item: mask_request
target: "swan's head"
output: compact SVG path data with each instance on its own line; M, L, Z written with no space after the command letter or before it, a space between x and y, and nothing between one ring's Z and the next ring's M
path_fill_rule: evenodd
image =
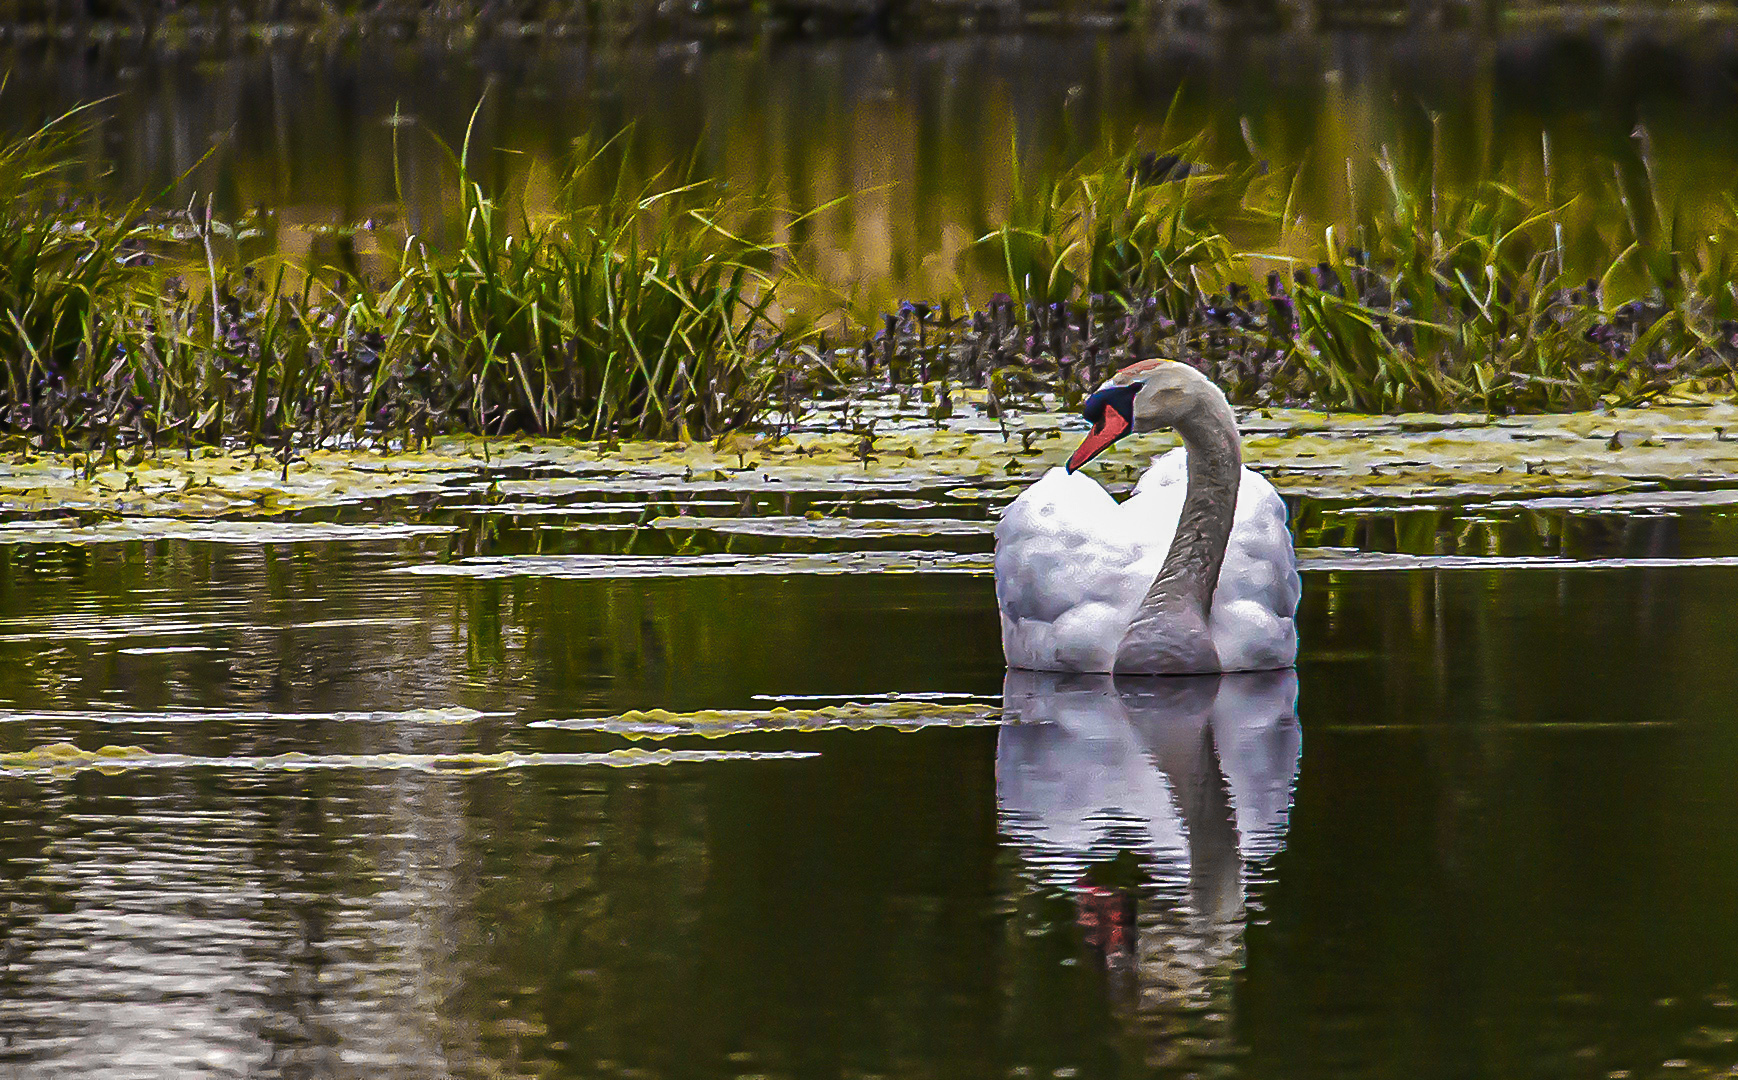
M1084 402L1083 414L1094 426L1066 464L1070 474L1128 434L1173 427L1215 399L1223 409L1224 395L1203 375L1187 364L1164 360L1148 360L1121 369Z

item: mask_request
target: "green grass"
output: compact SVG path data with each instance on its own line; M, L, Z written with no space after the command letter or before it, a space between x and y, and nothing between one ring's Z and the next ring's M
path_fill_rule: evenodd
M1033 391L1054 390L1070 401L1118 366L1154 355L1190 361L1212 375L1236 402L1379 412L1419 410L1551 411L1643 402L1681 386L1732 394L1738 346L1738 207L1674 209L1657 193L1658 162L1613 172L1609 191L1567 192L1532 192L1499 178L1452 191L1436 185L1430 163L1383 151L1384 198L1350 222L1307 223L1295 211L1300 171L1214 163L1199 140L1159 153L1103 153L1069 167L1016 176L1008 217L964 256L1005 291L988 299L930 298L856 329L802 271L801 253L776 240L801 215L680 169L632 183L624 139L573 157L552 210L536 216L473 179L467 144L452 155L460 217L445 245L414 236L363 273L247 258L249 228L219 221L197 203L173 212L106 206L77 195L95 182L78 156L78 114L0 143L0 429L46 449L86 451L87 469L125 445L268 444L288 463L299 447L371 440L411 447L440 432L674 439L714 438L813 396L919 381L939 420L951 411L950 381L991 387L999 407ZM851 347L828 348L822 324Z
M288 458L297 446L365 438L412 445L438 432L533 433L591 438L704 438L738 427L758 414L794 338L769 316L779 296L783 246L731 223L777 221L777 207L709 181L662 177L630 190L619 145L576 159L566 177L558 212L536 220L516 212L472 180L464 147L453 157L461 194L462 233L444 250L412 235L385 271L367 275L242 259L238 232L196 205L171 214L107 213L99 206L66 204L51 181L77 170L71 117L0 147L0 341L9 365L0 393L4 427L53 449L111 450L122 443L270 443Z
M1529 195L1499 178L1459 191L1437 187L1427 162L1409 169L1383 150L1384 199L1354 220L1311 228L1295 215L1298 169L1288 173L1203 164L1199 143L1177 147L1162 159L1194 162L1186 175L1147 176L1155 154L1101 156L1015 193L1013 221L980 239L979 247L1002 257L1002 285L1035 327L1040 301L1052 311L1044 333L1031 333L1024 364L1065 374L1089 365L1099 371L1153 355L1188 360L1210 372L1237 401L1381 412L1416 410L1551 411L1645 401L1689 380L1731 393L1738 340L1738 209L1731 201L1712 211L1669 210L1656 190L1654 161L1629 176L1613 165L1613 190ZM979 351L986 326L963 327L953 347ZM1056 311L1069 313L1056 333Z

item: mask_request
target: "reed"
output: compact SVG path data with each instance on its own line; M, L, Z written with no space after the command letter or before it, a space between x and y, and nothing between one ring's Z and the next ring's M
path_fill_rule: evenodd
M1164 151L1104 153L1072 166L1017 177L1009 216L966 255L1005 289L974 305L969 295L907 303L864 328L824 305L793 318L784 298L820 296L796 251L773 238L801 216L680 169L632 182L624 140L574 158L552 211L536 217L475 181L464 145L453 156L461 221L445 246L415 236L364 274L248 258L250 228L215 218L208 202L168 213L73 198L84 174L76 113L0 145L0 429L44 449L83 452L86 469L132 445L244 443L272 450L285 468L308 446L369 440L410 448L441 432L560 435L599 440L711 438L778 413L787 424L808 398L880 388L921 395L938 423L953 412L952 387L986 387L993 412L1050 391L1069 404L1122 364L1159 355L1200 365L1238 402L1364 411L1477 410L1495 414L1642 403L1679 387L1733 393L1738 345L1738 207L1676 209L1660 194L1651 157L1594 193L1554 190L1533 193L1502 179L1452 191L1438 187L1430 161L1383 153L1384 196L1347 222L1307 222L1294 213L1298 172L1213 163L1199 139Z
M1000 253L1010 249L1009 234L1054 266L1041 310L1013 258L1005 260L1007 315L997 324L980 319L958 338L964 371L1000 366L1009 339L1027 344L1018 362L1065 385L1071 371L1091 380L1117 366L1153 355L1188 360L1206 369L1242 404L1298 404L1373 412L1474 409L1495 414L1639 403L1695 379L1731 392L1738 344L1738 204L1691 213L1666 208L1650 158L1639 173L1614 167L1613 188L1568 195L1550 190L1549 146L1542 147L1547 191L1530 198L1514 183L1494 179L1460 191L1438 187L1430 161L1409 168L1383 150L1384 198L1356 218L1312 229L1294 214L1297 174L1269 176L1260 168L1204 166L1199 140L1164 153L1127 154L1084 163L1044 182L1041 214L1016 199L1016 220L978 241ZM1568 235L1580 236L1581 255L1569 255ZM1593 209L1622 206L1620 218Z
M541 221L515 214L470 177L465 147L455 157L462 196L463 234L449 250L409 236L395 264L372 276L292 267L279 260L244 261L236 230L196 204L174 214L113 213L43 195L42 180L74 169L73 139L59 122L1 149L0 340L8 365L0 396L4 427L53 449L85 449L90 462L122 443L267 443L289 463L298 446L365 438L412 446L439 432L530 432L591 438L710 438L760 413L783 355L802 340L769 317L779 294L782 245L732 229L728 223L777 216L765 200L734 194L709 181L656 179L630 191L619 154L590 154L570 169L560 212ZM604 199L586 198L598 172L611 172Z
M786 334L769 316L780 286L772 272L784 254L780 244L735 233L725 224L765 208L710 181L649 182L638 190L626 190L620 155L607 148L579 163L567 179L562 211L550 221L517 218L469 176L463 152L458 159L464 231L455 251L440 253L412 237L391 286L375 295L354 280L343 297L350 331L367 337L379 361L368 391L370 407L427 412L434 427L450 419L471 430L655 437L710 436L743 423L756 412L772 369L767 360L786 344ZM582 198L592 174L616 161L608 196L598 201Z
M107 308L135 288L139 217L134 206L117 211L69 195L79 161L74 151L79 135L77 110L20 137L0 142L0 361L5 371L0 400L7 425L39 430L60 445L112 420L115 403L89 394L89 387L116 382L125 352L124 338Z

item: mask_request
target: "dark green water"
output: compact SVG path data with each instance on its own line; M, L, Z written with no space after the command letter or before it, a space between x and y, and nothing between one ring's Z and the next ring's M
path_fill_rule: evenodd
M588 532L598 515L581 493L530 529L502 512L391 509L464 532L374 543L0 544L0 749L64 740L231 759L206 765L0 776L0 1061L17 1077L277 1076L826 1077L1704 1077L1738 1068L1738 571L1727 565L1629 566L1610 560L1738 554L1726 506L1544 511L1580 563L1523 569L1306 572L1297 674L1221 680L1004 680L990 578L970 573L566 578L531 572L488 578L395 572L459 557L515 557ZM298 771L244 765L265 755L610 750L625 738L531 725L643 709L759 708L926 694L993 703L1004 691L1018 726L748 734L636 745L711 751L717 759L630 768L561 764L464 776L357 766ZM1472 546L1499 554L1538 554L1499 528ZM905 516L982 515L981 504L929 502ZM1379 519L1369 546L1393 548L1405 522ZM621 552L642 540L606 533L580 550ZM754 538L754 551L809 551L816 542ZM442 723L414 709L472 708Z

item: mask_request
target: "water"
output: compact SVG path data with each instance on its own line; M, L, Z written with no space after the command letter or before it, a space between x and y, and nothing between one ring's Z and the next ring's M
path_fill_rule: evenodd
M413 522L425 530L322 541L314 513L293 533L148 539L28 536L0 545L0 748L135 746L124 759L0 758L0 1059L18 1077L284 1076L811 1077L1706 1077L1738 1068L1738 726L1738 575L1700 560L1738 554L1725 494L1503 509L1499 501L1396 511L1314 500L1293 506L1306 541L1420 555L1423 569L1374 571L1342 551L1306 570L1297 673L1165 681L1004 675L983 532L918 536L700 533L684 551L663 531L613 529L601 503L639 521L667 492L598 493L561 476L526 477L523 503L488 509L476 490L345 509L342 523ZM630 738L575 723L654 707L673 711L811 709L851 702L915 710L903 729L758 730L718 737ZM1000 480L974 489L868 491L844 502L857 518L982 522L1010 489ZM801 521L809 504L698 486L716 516ZM835 572L853 552L921 548L956 560L922 572ZM1573 560L1482 569L1427 559L1470 555ZM631 747L637 755L549 764L465 755L601 754ZM732 573L757 559L786 559L780 574Z

